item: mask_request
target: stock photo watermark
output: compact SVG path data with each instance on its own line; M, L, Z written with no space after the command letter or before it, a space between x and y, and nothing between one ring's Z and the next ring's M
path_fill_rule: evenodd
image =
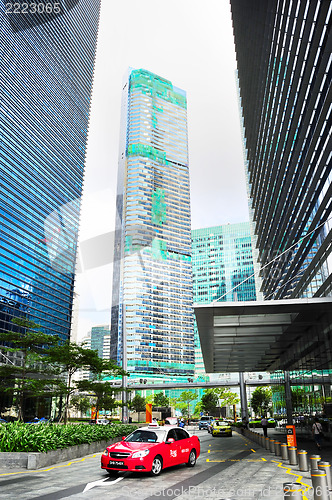
M79 4L79 0L23 0L13 1L3 0L5 11L12 29L15 32L24 31L25 29L32 28L39 25L48 23L60 16L64 15Z

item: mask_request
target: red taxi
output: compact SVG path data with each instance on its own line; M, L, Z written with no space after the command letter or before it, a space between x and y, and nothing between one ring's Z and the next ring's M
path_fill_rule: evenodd
M155 425L150 425L147 427L143 427L136 430L121 441L111 445L103 452L101 459L101 468L106 470L111 474L118 471L150 472L153 476L157 476L164 468L184 463L189 467L193 467L200 453L200 442L197 436L192 436L185 430L178 427L166 428Z

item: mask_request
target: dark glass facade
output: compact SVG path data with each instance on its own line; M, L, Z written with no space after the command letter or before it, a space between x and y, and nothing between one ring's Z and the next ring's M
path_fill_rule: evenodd
M256 0L252 3L245 0L230 0L232 14L237 61L239 89L243 118L245 155L251 220L258 257L257 268L265 267L261 272L262 291L265 299L273 299L327 296L331 294L332 281L329 266L331 247L331 210L332 178L330 162L331 150L331 53L332 45L330 28L331 16L331 2L327 0Z
M43 332L61 335L64 340L69 338L73 295L77 233L78 228L90 103L99 18L100 0L57 1L61 8L60 12L38 13L30 12L28 18L22 13L9 13L4 1L0 3L0 131L0 178L1 182L0 203L0 329L10 329L12 316L24 316L41 325ZM55 7L54 2L48 2L48 9ZM25 6L19 1L20 9Z

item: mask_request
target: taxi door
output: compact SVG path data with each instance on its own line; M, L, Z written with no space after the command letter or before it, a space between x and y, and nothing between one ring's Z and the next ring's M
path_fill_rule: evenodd
M166 448L166 450L164 459L165 463L164 466L166 467L176 465L180 463L182 463L181 460L181 455L179 447L179 444L177 440L176 429L172 429L168 431L166 442L170 440L174 440L175 441L170 444L165 444Z

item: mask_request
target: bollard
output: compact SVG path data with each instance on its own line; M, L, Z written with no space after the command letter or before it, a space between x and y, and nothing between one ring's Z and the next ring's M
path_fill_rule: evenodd
M318 470L318 462L322 460L321 459L320 455L311 455L310 458L310 466L311 470Z
M288 445L286 443L282 443L281 446L281 454L282 460L288 460L289 456L288 458Z
M299 470L302 471L308 471L309 469L307 455L307 451L305 450L298 450L298 454Z
M268 450L269 450L269 438L267 437L265 437L265 449Z
M274 446L275 441L274 439L270 439L270 451L271 453L275 453L275 444Z
M330 462L320 461L318 463L318 470L322 470L325 471L326 475L328 489L331 490L332 490L331 468Z
M288 448L289 464L292 465L297 465L297 448L292 446L289 446Z
M297 500L301 500L303 499L303 495L302 494L305 489L305 487L299 483L285 483L283 484L284 494L284 500L289 499Z
M277 441L275 441L275 455L277 456L281 456L281 442Z
M325 471L321 470L312 470L311 475L312 482L314 495L314 500L329 500L329 495L327 483L326 475Z

